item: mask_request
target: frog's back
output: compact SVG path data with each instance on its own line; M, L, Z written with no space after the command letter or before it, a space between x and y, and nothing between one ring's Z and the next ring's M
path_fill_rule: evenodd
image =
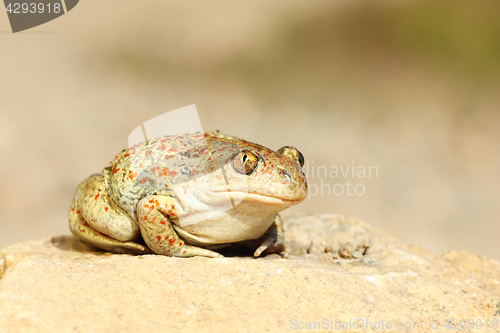
M111 165L103 170L103 174L106 179L108 191L117 204L125 210L131 216L136 220L136 203L145 196L154 195L163 195L174 196L168 184L185 182L197 176L212 170L208 145L203 132L193 134L175 135L152 139L125 150L116 156Z

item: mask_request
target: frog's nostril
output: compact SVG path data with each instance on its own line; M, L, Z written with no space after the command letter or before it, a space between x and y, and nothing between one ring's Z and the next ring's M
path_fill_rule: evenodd
M286 182L290 182L292 178L290 172L286 170L283 170L282 168L281 173L286 180Z

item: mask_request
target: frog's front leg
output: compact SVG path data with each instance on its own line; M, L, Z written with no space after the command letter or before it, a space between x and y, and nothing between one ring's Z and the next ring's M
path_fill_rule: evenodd
M143 198L139 201L137 207L137 217L142 236L149 248L155 253L169 256L182 257L186 257L201 256L218 258L223 257L221 254L210 250L186 244L184 240L177 234L172 225L171 218L177 218L173 199L168 196L154 195Z
M249 241L260 246L255 250L254 255L256 257L260 256L263 253L280 253L284 258L288 258L289 253L291 252L291 248L289 242L285 239L284 235L283 222L281 218L278 213L273 223L267 231L258 239L254 241Z

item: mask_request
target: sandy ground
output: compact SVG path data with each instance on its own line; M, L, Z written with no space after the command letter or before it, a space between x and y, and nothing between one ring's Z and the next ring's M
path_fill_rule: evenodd
M401 52L395 50L383 27L368 10L337 1L316 1L314 6L302 1L254 1L246 3L189 1L107 1L85 0L63 17L26 32L11 35L6 13L0 13L0 173L0 248L20 241L68 233L67 214L74 191L79 182L92 173L100 172L127 144L128 134L140 124L160 114L187 105L196 103L203 128L237 136L277 149L284 145L293 145L300 149L308 162L306 169L311 191L308 200L285 212L335 213L359 218L399 238L440 252L446 249L463 250L500 259L500 185L499 85L493 69L484 72L493 76L477 79L472 73L460 71L461 53L445 55L442 62L426 62L425 56L409 48ZM363 177L358 171L371 167L372 173Z
M152 332L176 331L191 332L288 332L292 330L320 332L348 331L367 332L435 333L453 327L461 332L497 332L500 288L500 262L461 251L449 251L439 255L415 245L410 246L356 219L346 219L337 215L322 214L290 217L283 221L294 249L287 260L276 254L252 258L240 251L225 250L226 258L209 258L203 257L179 258L156 255L127 255L98 251L83 244L71 236L61 236L23 242L0 250L0 325L5 332Z

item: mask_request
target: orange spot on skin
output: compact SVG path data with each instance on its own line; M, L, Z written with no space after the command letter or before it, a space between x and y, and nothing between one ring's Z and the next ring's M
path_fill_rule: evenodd
M167 223L163 220L159 222L161 223L160 224L164 225Z
M95 197L94 199L97 200L99 198L100 194L99 192L98 192Z
M172 177L177 175L177 172L172 170L170 171L167 170L166 173L167 176Z
M166 240L170 237L168 236L166 236L165 239Z
M184 250L183 253L184 255L186 252L186 250Z
M83 225L89 227L90 225L86 222L84 222Z
M108 212L109 207L104 207L105 211Z
M156 235L156 239L158 240L158 244L159 243L162 237L158 235L157 237Z
M125 157L129 157L131 155L128 153L123 156Z
M79 210L76 211L77 214L81 214L81 211Z
M179 242L179 246L182 246L184 244L181 242Z
M175 241L175 239L170 239L169 241L169 245L173 245Z

